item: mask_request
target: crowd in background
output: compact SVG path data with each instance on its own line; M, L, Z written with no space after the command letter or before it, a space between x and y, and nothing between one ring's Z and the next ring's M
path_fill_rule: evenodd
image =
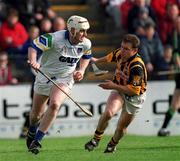
M180 53L180 11L179 13L180 5L180 0L100 0L99 5L104 12L104 16L108 19L109 18L113 20L115 25L114 26L114 31L120 31L124 30L124 31L129 33L136 34L140 38L141 42L139 53L142 57L145 63L148 73L150 80L158 79L159 80L170 79L169 75L159 76L156 75L157 71L171 71L176 70L176 55Z
M176 69L174 56L180 52L180 18L179 13L180 0L98 0L99 9L104 11L104 18L114 20L114 27L113 32L123 32L136 34L141 39L141 44L139 52L144 60L149 75L149 79L157 79L157 77L153 74L157 71L163 71L174 70ZM5 57L10 59L12 68L19 72L16 73L18 80L14 81L13 76L11 81L7 79L7 84L8 83L12 83L23 82L30 81L32 75L26 63L28 47L33 39L39 35L64 29L66 28L65 20L51 9L51 5L48 0L0 0L0 56L0 74L1 76L5 67L1 64ZM170 79L168 76L159 76L158 79ZM1 77L0 81L6 80ZM0 82L0 86L5 83ZM87 1L81 1L84 3Z
M50 3L46 0L0 0L0 38L1 36L0 43L0 49L1 53L6 53L11 63L11 69L14 70L15 74L18 78L20 83L21 82L31 81L32 74L26 62L27 58L28 48L32 40L41 34L45 34L51 32L61 30L66 28L66 24L64 19L56 14L50 7ZM4 78L4 84L9 84L9 80ZM0 70L1 73L1 67Z

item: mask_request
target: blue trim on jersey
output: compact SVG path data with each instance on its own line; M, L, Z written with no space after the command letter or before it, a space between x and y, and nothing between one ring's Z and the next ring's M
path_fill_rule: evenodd
M68 30L66 30L65 33L65 39L67 39L71 46L72 45L74 45L70 42L69 38L69 34L70 34Z
M85 59L91 59L92 55L83 55L82 58Z
M42 54L43 51L40 49L32 42L30 45L30 47L34 48L37 52L38 54Z
M47 43L45 38L41 36L39 38L39 42L43 44L45 46L47 46Z
M68 39L69 41L69 31L67 29L65 32L65 39Z

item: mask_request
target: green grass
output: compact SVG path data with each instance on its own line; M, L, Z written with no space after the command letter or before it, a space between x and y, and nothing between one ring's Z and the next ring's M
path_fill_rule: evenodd
M20 140L0 139L0 161L180 161L180 136L173 136L161 138L154 136L151 137L147 136L134 136L126 135L118 146L116 153L112 154L104 154L103 152L106 146L106 145L110 138L110 136L105 136L101 142L99 146L95 151L89 152L84 150L84 143L88 142L91 137L85 137L65 138L59 137L61 138L47 138L42 142L43 148L38 155L34 155L28 152L25 145L25 140Z

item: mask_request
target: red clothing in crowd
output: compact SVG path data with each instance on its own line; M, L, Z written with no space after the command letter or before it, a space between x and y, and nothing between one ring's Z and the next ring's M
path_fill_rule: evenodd
M126 29L128 25L128 22L127 22L129 10L131 10L131 9L133 6L134 5L133 2L132 2L128 0L124 1L120 6L121 15L122 23L123 27Z
M167 37L168 33L172 33L174 28L174 23L170 18L166 17L163 17L165 18L159 21L159 25L158 29L159 35L161 39L161 41L164 43L162 44L166 44L167 40Z
M177 4L178 6L178 1L176 0L151 0L151 6L154 10L158 19L158 21L166 15L166 7L168 3L171 4Z
M4 22L1 27L0 30L0 46L3 50L9 48L16 48L20 47L26 42L28 38L28 34L25 28L21 23L17 22L13 28L9 27L7 23L8 22ZM12 39L12 43L8 44L7 42L6 44L6 39L9 37L13 38Z
M8 67L4 69L0 68L0 86L7 85L7 84L11 84L13 77L12 78L12 73L10 67Z

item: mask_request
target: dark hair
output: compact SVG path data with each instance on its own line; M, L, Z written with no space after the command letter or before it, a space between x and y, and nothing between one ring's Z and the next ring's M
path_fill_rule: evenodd
M138 48L140 45L140 41L138 37L136 35L132 34L127 34L123 37L122 41L125 43L131 43L132 44L132 48Z
M167 44L164 46L164 50L171 49L173 50L173 48L170 44Z
M154 21L147 21L145 24L144 29L147 30L152 27L155 28L155 24Z
M18 11L16 9L12 8L11 7L8 11L7 17L11 16L15 16L18 17L19 15Z

